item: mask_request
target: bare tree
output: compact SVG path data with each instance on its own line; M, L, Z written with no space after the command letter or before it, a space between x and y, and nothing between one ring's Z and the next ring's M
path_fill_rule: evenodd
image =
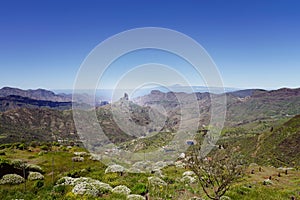
M188 159L187 164L192 171L197 175L200 185L202 189L208 198L215 200L219 200L229 189L231 185L241 177L243 176L244 172L243 161L238 154L237 149L231 152L224 149L218 149L211 153L210 157L205 157L201 156L201 152L199 148L194 147L189 160Z

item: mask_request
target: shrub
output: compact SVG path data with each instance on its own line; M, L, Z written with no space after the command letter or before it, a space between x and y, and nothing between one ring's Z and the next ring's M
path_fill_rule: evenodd
M50 150L48 149L50 148L46 145L42 145L41 147L40 145L40 149L46 151Z
M35 189L39 189L44 186L44 181L40 180L39 180L34 183L34 187Z
M28 171L37 172L44 173L44 171L40 166L33 164L27 164L26 167L27 172Z
M191 184L196 182L197 180L197 179L191 176L184 176L184 177L180 179L180 181L187 184Z
M147 188L145 184L141 183L137 183L137 185L136 183L132 189L132 192L136 194L143 195L145 195L147 192Z
M74 152L74 153L75 156L79 156L84 157L82 156L87 156L90 154L86 152Z
M53 191L57 193L64 194L66 191L66 186L64 185L57 185L53 187Z
M145 200L145 197L144 197L140 195L134 194L130 194L132 195L128 195L127 198L129 200Z
M177 168L184 168L185 167L185 163L184 163L181 161L177 161L174 163Z
M118 165L114 164L116 165L111 165L106 168L105 173L121 173L125 172L125 168L123 166L119 165Z
M84 176L88 173L88 170L87 169L84 169L80 170L73 170L69 171L66 175L73 178L78 178Z
M41 173L37 172L30 172L28 176L28 180L43 180L44 178L44 177Z
M83 162L84 160L84 158L83 157L75 156L77 157L72 157L72 161L75 162Z
M185 171L182 176L184 177L185 176L194 176L196 174L192 171Z
M23 183L25 180L24 178L19 175L15 174L7 174L3 176L1 180L0 178L0 184L9 184L11 185Z
M76 185L75 186L72 190L73 193L77 195L86 195L97 196L99 195L99 191L91 184L85 182L81 182L83 183L80 183Z
M34 141L30 142L29 146L33 147L34 148L38 146L38 142L37 141Z
M114 188L112 190L113 193L117 193L122 194L129 195L131 191L128 187L123 185L118 185L120 186L117 186Z
M0 159L0 166L2 166L4 164L9 164L9 160L1 158Z
M86 195L97 196L103 194L109 193L112 189L108 184L103 183L99 181L94 180L93 182L81 182L77 184L76 184L72 190L73 193L77 195Z
M58 142L52 142L53 147L54 146L58 146L56 147L60 146L60 143Z
M26 149L26 145L23 143L22 143L17 146L16 147L17 149L22 150Z
M150 185L157 186L165 186L168 184L166 182L161 179L157 177L149 177L148 180Z
M70 185L74 186L73 190L71 191L75 194L85 194L95 196L93 195L99 196L97 195L109 193L112 189L112 188L110 185L91 178L82 177L80 178L63 177L57 181L58 186L57 184L55 187L57 187L60 185L65 185L63 186Z
M24 167L25 163L24 161L17 159L13 160L12 159L11 163L14 168L21 169Z
M176 178L169 177L165 176L167 177L164 177L164 181L168 184L174 184L176 180L174 179Z

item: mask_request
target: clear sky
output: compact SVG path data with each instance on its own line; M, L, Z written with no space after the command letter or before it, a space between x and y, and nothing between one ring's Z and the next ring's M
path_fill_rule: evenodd
M71 89L80 65L91 50L102 41L115 34L129 29L149 26L170 28L181 32L193 38L203 46L214 60L222 76L225 86L240 88L261 88L300 87L300 0L234 0L177 0L61 0L1 0L0 5L0 68L1 72L0 87L9 86L22 88Z

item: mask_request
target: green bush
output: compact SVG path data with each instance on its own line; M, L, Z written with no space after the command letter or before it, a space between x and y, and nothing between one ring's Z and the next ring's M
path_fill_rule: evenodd
M0 167L4 165L2 164L9 164L10 163L9 160L2 158L0 158Z
M44 181L40 180L39 180L34 183L34 187L35 189L39 189L44 186Z
M81 170L72 170L70 171L66 174L68 177L77 178L85 176L85 175L89 172L85 169Z
M26 145L23 143L22 143L17 146L15 147L20 150L25 150L26 149Z
M137 183L132 189L132 193L141 195L145 195L147 192L147 186L143 183Z
M31 141L33 142L30 142L29 146L33 147L34 148L35 148L40 144L36 141Z
M53 187L53 191L56 193L63 194L65 194L66 190L66 186L64 185L57 185Z
M46 151L50 150L48 149L50 148L46 145L42 145L41 147L40 145L40 149Z

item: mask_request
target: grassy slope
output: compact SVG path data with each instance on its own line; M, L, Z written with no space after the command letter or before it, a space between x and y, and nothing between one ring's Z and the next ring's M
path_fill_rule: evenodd
M74 146L70 151L62 151L55 147L52 152L38 156L39 148L31 149L34 151L6 149L6 155L0 157L7 159L21 159L29 163L41 165L45 171L45 185L39 189L34 188L34 181L27 181L25 191L24 184L16 186L0 185L0 199L15 199L19 198L28 199L79 199L71 193L71 187L61 188L61 191L52 191L52 169L54 172L53 177L55 182L61 177L66 175L73 176L82 176L91 177L110 184L111 186L126 185L136 194L139 190L134 186L139 185L143 185L147 187L147 177L153 175L149 174L132 174L126 173L122 176L115 174L105 174L104 172L106 167L98 161L92 161L85 157L85 162L77 162L73 163L71 160L74 151L80 151L84 150ZM300 171L290 170L286 176L283 172L281 177L277 177L279 170L272 167L262 167L262 172L259 173L258 166L253 166L248 168L246 177L233 186L227 195L234 199L255 199L274 200L287 199L293 195L299 198ZM160 191L156 191L154 194L156 198L160 197L164 199L188 199L194 196L205 196L196 184L187 185L180 182L181 174L186 170L173 167L168 167L162 170L165 175L164 180L168 183L167 187ZM100 199L125 199L125 197L112 194L101 197ZM273 185L267 186L262 185L263 180L270 176L273 177ZM249 173L252 169L256 172L253 174ZM55 161L52 167L52 158ZM82 169L87 169L83 173ZM86 199L92 199L90 196Z

